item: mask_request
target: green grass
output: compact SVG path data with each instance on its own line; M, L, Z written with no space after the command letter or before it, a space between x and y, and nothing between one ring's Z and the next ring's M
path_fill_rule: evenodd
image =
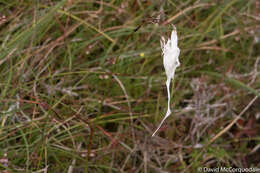
M31 172L48 170L48 172L88 172L92 173L133 172L147 173L160 172L197 172L198 167L214 168L219 167L259 167L259 123L260 103L259 99L251 100L260 95L260 86L259 67L260 61L259 46L259 11L256 0L243 1L233 0L196 2L191 0L179 1L166 0L162 1L121 0L99 1L65 0L36 1L0 0L0 171L15 172ZM177 27L181 52L180 57L181 66L177 69L175 78L171 86L171 108L173 112L165 122L157 135L152 138L152 134L162 119L167 109L166 75L164 71L160 45L161 36L169 37L172 29L171 23ZM159 16L161 20L157 23L150 22ZM240 114L241 118L234 119Z

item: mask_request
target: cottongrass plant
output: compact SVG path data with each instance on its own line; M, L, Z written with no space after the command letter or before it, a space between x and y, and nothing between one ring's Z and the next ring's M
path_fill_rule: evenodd
M171 79L175 79L174 78L175 71L178 66L180 66L180 63L178 58L180 53L180 49L179 49L177 44L178 42L177 31L175 26L173 26L173 30L171 34L171 38L166 43L164 37L161 38L161 45L163 58L163 62L167 77L166 85L167 89L168 99L168 108L166 113L163 119L157 128L152 135L153 136L155 135L162 125L163 123L171 113L170 104L170 85Z

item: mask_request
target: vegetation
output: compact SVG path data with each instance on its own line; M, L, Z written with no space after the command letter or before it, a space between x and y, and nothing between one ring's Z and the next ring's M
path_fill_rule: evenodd
M100 173L153 173L198 172L198 167L215 168L219 167L248 168L259 167L260 159L259 138L260 104L259 96L260 87L259 66L260 62L259 1L253 0L244 1L232 0L205 0L201 1L187 0L181 1L163 0L35 0L0 0L0 159L0 171L5 172L60 172L77 173L81 172ZM165 84L166 79L161 53L160 40L161 36L169 37L172 30L171 24L175 25L178 31L181 65L177 70L171 86L171 107L172 113L155 136L150 137L167 111L167 92Z

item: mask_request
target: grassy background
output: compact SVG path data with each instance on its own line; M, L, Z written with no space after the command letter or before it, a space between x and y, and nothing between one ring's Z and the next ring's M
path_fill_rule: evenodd
M242 0L201 1L187 0L183 1L163 0L106 0L102 1L64 0L0 0L0 169L4 172L66 172L70 173L87 172L163 173L186 172L197 172L198 167L232 167L236 168L259 167L260 159L260 143L259 130L260 100L258 100L260 84L259 71L260 29L259 2L255 0L241 1ZM181 52L180 57L181 66L177 70L175 79L171 86L172 99L171 106L173 112L155 137L150 137L167 111L166 77L163 67L160 45L160 36L170 36L172 23L177 27Z

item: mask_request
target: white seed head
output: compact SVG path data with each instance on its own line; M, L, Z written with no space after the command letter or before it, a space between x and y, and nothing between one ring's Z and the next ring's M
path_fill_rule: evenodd
M163 36L161 39L161 45L163 57L163 62L167 77L170 81L171 78L174 78L175 71L178 66L180 66L180 63L178 58L180 53L180 50L177 45L178 41L177 32L175 26L171 34L171 39L168 40L166 44L165 45L165 40Z

